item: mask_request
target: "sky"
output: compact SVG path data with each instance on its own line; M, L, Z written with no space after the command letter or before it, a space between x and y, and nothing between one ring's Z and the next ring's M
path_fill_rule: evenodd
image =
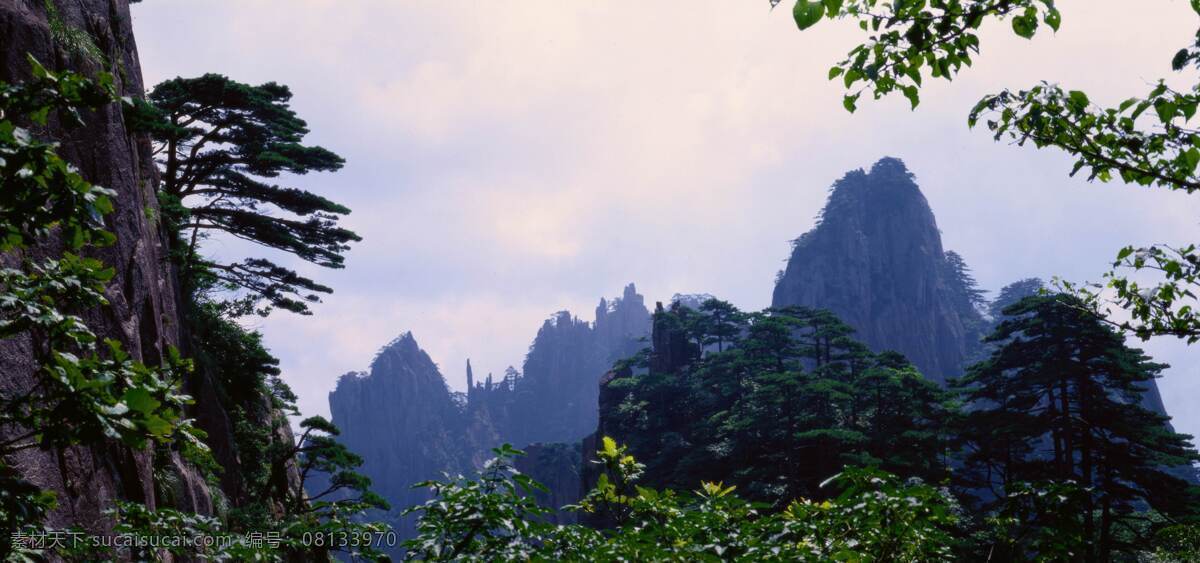
M347 158L344 170L288 180L353 208L343 223L365 238L350 251L345 269L331 272L294 260L289 264L336 289L308 318L281 312L249 323L262 332L306 414L328 414L327 396L341 373L366 369L377 349L410 329L455 388L464 388L467 358L479 374L520 364L542 320L565 308L590 321L597 301L633 281L650 304L680 293L712 293L748 310L766 307L791 241L811 227L831 184L847 172L891 155L906 161L934 210L946 247L962 254L985 290L1027 277L1097 280L1125 244L1184 243L1199 239L1200 196L1068 178L1072 160L1060 153L994 142L986 131L967 128L968 111L984 94L1048 81L1087 91L1093 101L1114 105L1163 77L1183 85L1196 76L1171 73L1170 57L1193 39L1199 20L1184 0L1157 0L1152 9L1130 10L1128 0L1064 0L1062 29L1027 42L1002 24L984 26L982 56L954 82L928 81L915 112L903 98L861 102L853 116L841 108L842 85L825 80L828 69L864 37L852 22L827 20L801 34L785 8L770 12L767 0L734 3L722 0L571 2L552 0L461 2L370 0L149 0L132 7L145 83L216 72L249 84L277 81L293 88L293 107L311 126L307 142L324 146ZM1200 349L1158 339L1143 345L1157 359L1174 365L1159 383L1177 429L1200 435ZM208 251L233 256L248 250L238 243L212 239Z

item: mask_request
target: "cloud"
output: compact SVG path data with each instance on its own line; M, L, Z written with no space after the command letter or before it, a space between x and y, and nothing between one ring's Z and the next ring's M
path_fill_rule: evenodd
M841 85L824 80L827 72L862 36L847 22L826 22L799 34L785 10L769 11L765 2L736 5L718 0L683 3L530 1L473 3L305 0L214 0L206 3L144 2L133 9L147 82L215 70L250 83L275 80L292 86L295 107L311 126L311 139L347 157L346 170L292 180L353 207L346 223L364 236L341 272L305 270L338 290L310 319L278 314L261 325L308 412L326 412L325 396L341 372L365 368L374 350L403 330L412 330L456 386L467 356L481 372L519 363L541 320L564 307L588 318L596 300L635 280L651 302L678 292L711 292L749 309L765 307L790 240L809 229L832 181L884 155L901 156L915 172L938 218L947 246L962 252L988 290L1026 276L1097 279L1117 249L1127 243L1196 240L1200 198L1115 185L1105 187L1066 177L1071 161L1059 154L993 142L986 131L966 129L965 113L985 93L1051 78L1107 103L1145 91L1149 82L1168 73L1170 56L1194 38L1195 16L1183 1L1131 13L1122 0L1062 1L1063 29L1026 42L1000 24L985 29L983 55L955 83L929 82L916 112L902 98L862 103L854 116L841 111ZM1187 431L1200 432L1200 416L1186 401L1200 390L1200 381L1182 345L1155 341L1152 352L1177 366L1163 383L1169 408Z

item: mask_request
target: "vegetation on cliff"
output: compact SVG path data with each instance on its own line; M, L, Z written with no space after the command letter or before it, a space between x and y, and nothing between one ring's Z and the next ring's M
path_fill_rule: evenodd
M182 379L191 366L173 349L162 367L150 367L131 359L116 340L97 338L80 315L88 310L106 305L105 286L114 273L100 261L82 254L90 247L111 244L115 237L104 228L103 216L112 211L111 191L90 184L56 153L57 145L37 139L35 133L20 123L44 126L51 117L79 126L86 111L116 102L110 77L102 75L94 81L70 72L52 73L31 57L32 79L21 84L0 84L0 174L4 184L0 213L0 251L21 257L18 264L0 270L0 338L25 337L37 367L31 386L6 390L0 402L0 426L5 431L0 447L0 472L4 484L0 521L5 527L0 550L6 553L34 552L14 539L14 535L41 529L42 519L54 505L54 497L25 480L8 462L14 453L29 448L60 450L68 446L114 440L137 450L153 442L177 449L201 465L209 458L203 432L194 427L184 410L192 399L181 392ZM56 239L62 250L50 258L31 251L38 244L53 244Z
M320 171L336 171L344 165L343 159L325 148L301 144L308 125L287 105L292 95L287 86L274 83L250 86L213 73L193 79L176 78L157 85L144 100L134 100L128 113L134 127L150 135L161 174L159 192L168 221L181 238L177 253L185 278L209 278L231 289L249 292L244 306L251 308L260 301L295 313L310 314L309 306L332 289L263 257L248 258L240 262L224 262L199 254L198 243L216 231L294 255L326 268L342 268L349 242L361 240L355 233L337 225L338 218L351 210L312 192L270 183L282 174L300 175Z
M440 560L503 560L548 559L949 561L954 560L1184 561L1198 549L1198 489L1175 473L1199 458L1188 437L1172 432L1165 418L1140 406L1143 384L1161 370L1111 328L1082 310L1072 296L1029 296L1006 308L990 354L947 392L924 378L895 353L872 354L848 337L853 332L827 312L796 308L745 314L713 299L697 310L678 305L655 313L654 347L625 364L606 384L601 429L605 434L594 454L590 492L572 508L597 527L547 524L547 510L533 501L542 485L513 469L508 459L517 452L504 447L478 478L427 482L435 497L420 508L419 536L406 544L413 558ZM738 319L735 336L722 351L704 346L731 319Z
M88 253L118 240L106 227L104 216L113 211L115 192L90 183L57 153L58 145L38 138L48 122L79 126L97 108L130 102L117 99L110 76L100 72L93 80L72 72L50 72L31 57L32 77L23 83L0 84L0 231L0 250L7 258L0 275L0 338L23 340L35 364L31 384L21 387L19 378L6 382L0 403L0 485L1 553L16 558L64 557L162 559L168 554L266 560L327 558L337 550L373 559L386 527L360 520L366 509L387 507L384 501L369 491L370 481L354 471L363 462L333 438L338 429L318 416L304 420L300 442L293 441L286 416L295 412L294 396L278 376L277 361L263 348L260 337L234 322L248 310L243 301L225 301L218 277L204 275L208 264L188 263L189 254L179 256L186 283L184 339L195 360L186 360L172 347L158 368L131 359L117 340L97 337L84 319L109 305L108 288L114 270ZM209 539L213 545L94 545L95 529L49 530L43 521L55 505L55 495L30 482L9 460L27 448L59 453L72 446L95 447L111 442L152 458L154 499L122 501L108 511L114 525L111 531L144 538ZM231 418L234 451L213 452L189 391L206 392L205 382L215 382L215 407ZM178 457L207 477L216 513L191 513L177 495L179 474L171 462ZM312 496L305 492L306 479L316 471L328 476L327 489ZM167 243L179 243L184 223L168 222ZM252 535L274 538L270 543L247 541Z
M632 452L645 466L645 480L657 486L687 489L702 481L725 482L752 500L770 502L799 498L824 499L830 492L819 485L846 465L867 465L936 483L947 476L948 431L953 405L938 385L922 377L904 358L894 353L874 354L850 337L853 331L829 312L797 307L746 314L714 298L695 311L681 305L655 314L656 335L673 334L676 338L656 339L655 348L617 373L606 385L602 431L628 444ZM700 347L722 334L725 348L699 355Z

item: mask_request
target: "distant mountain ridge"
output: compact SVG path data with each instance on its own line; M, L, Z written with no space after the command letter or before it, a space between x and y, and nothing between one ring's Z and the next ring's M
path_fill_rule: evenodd
M425 490L412 488L413 483L441 477L443 473L469 474L491 456L491 448L507 443L529 450L530 457L522 461L522 470L556 487L545 499L559 507L579 489L579 441L597 426L598 381L616 360L636 352L649 329L650 316L636 287L630 283L618 299L600 299L594 322L582 321L565 311L557 313L540 327L520 372L510 367L499 381L490 374L478 381L468 360L468 392L452 392L434 361L419 346L413 334L407 331L380 350L367 372L351 372L341 376L329 397L332 420L341 430L340 441L365 460L361 471L372 479L374 489L391 503L394 509L385 517L401 537L415 536L415 517L402 515L403 510L430 498Z
M342 441L366 460L363 471L394 506L389 519L403 538L415 535L415 520L398 513L429 498L424 491L411 489L412 483L440 477L443 472L469 474L491 456L491 448L507 442L530 453L517 462L520 470L549 485L550 491L539 498L554 509L577 499L587 483L587 461L605 427L604 415L617 407L603 382L614 362L646 348L652 320L644 299L631 283L616 300L601 299L591 323L562 310L541 325L520 371L510 367L503 375L479 377L467 361L467 392L452 392L437 367L407 332L380 351L368 372L343 375L330 399L333 422L342 429ZM943 384L988 352L981 340L991 331L995 310L1038 289L1039 279L1023 280L1003 289L987 307L962 258L944 249L933 212L903 161L884 157L868 170L854 170L835 182L817 226L798 238L774 289L773 307L797 305L831 310L857 331L854 337L878 352L890 350L904 354L926 377ZM710 294L676 295L671 301L696 309ZM1145 405L1165 415L1156 385L1149 386ZM655 342L654 361L671 361L671 342ZM573 514L557 513L559 522L573 521Z

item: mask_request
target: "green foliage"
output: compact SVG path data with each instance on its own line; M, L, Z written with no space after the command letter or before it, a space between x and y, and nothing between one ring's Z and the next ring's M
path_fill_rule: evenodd
M30 56L33 77L30 81L14 84L0 84L0 176L4 181L4 190L0 190L0 250L6 252L44 238L55 228L60 230L64 241L75 250L86 244L109 244L113 235L103 230L100 218L112 210L112 191L89 183L56 153L57 144L37 139L34 132L17 124L22 118L36 126L45 126L53 114L66 126L82 126L85 110L113 103L112 77L102 73L93 81L73 73L54 73L47 70Z
M598 457L605 469L592 477L595 487L579 505L594 521L625 530L639 518L637 503L659 486L681 490L688 482L721 483L754 501L760 514L802 510L811 534L830 539L832 523L815 518L813 505L788 505L792 498L846 500L844 477L827 483L829 476L855 474L846 467L868 467L931 483L948 483L969 504L965 511L948 501L962 541L935 544L966 560L1064 560L1138 556L1155 551L1155 531L1195 516L1196 490L1175 475L1199 458L1186 437L1172 432L1166 418L1140 406L1145 387L1165 368L1125 342L1072 296L1045 296L1039 280L1025 280L1002 290L999 300L1007 303L990 340L992 355L974 367L949 392L924 379L898 353L871 354L849 337L853 332L829 313L796 307L738 316L736 335L722 353L709 345L702 356L680 351L700 349L713 329L710 315L679 306L655 314L654 349L623 365L602 393L602 403L617 406L602 413L602 427L629 444L603 439ZM848 528L859 542L869 515L850 511ZM921 556L889 551L888 560L919 560ZM889 515L868 529L885 527L899 516ZM845 556L836 550L821 553L826 559ZM671 502L688 503L668 493ZM744 530L728 534L747 538Z
M904 95L915 109L920 101L919 92L924 76L952 80L964 66L970 66L974 55L979 51L979 30L984 21L990 18L1010 21L1014 33L1027 39L1033 38L1041 22L1057 32L1061 18L1053 0L946 0L931 2L924 0L824 0L797 0L794 6L794 16L801 31L824 19L845 18L856 20L868 39L850 51L846 59L829 70L830 81L840 77L847 91L843 104L848 111L855 111L858 99L867 91L877 100L896 91ZM772 7L781 0L771 0Z
M328 556L313 552L311 536L296 534L297 530L290 522L267 519L257 522L252 530L232 530L219 519L166 508L151 510L138 503L118 502L118 509L111 512L116 519L114 533L142 540L132 546L97 550L92 549L77 555L91 559L102 556L139 561L174 561L180 559L214 561L260 561L267 562L328 560Z
M0 200L0 251L24 250L35 244L46 244L55 234L66 249L59 258L25 259L18 266L0 270L0 338L27 337L36 369L28 384L11 390L0 400L0 425L10 430L0 444L4 502L0 503L0 522L5 523L4 542L10 541L11 532L39 527L41 518L53 504L49 496L27 483L8 467L8 455L27 448L59 449L78 444L94 444L110 438L138 450L151 442L184 449L197 457L206 452L199 432L183 412L192 399L180 392L183 377L192 365L170 349L164 365L154 369L132 359L115 340L99 340L82 320L80 313L107 305L103 290L114 273L98 260L81 255L91 246L111 243L114 236L103 229L102 216L112 210L111 191L91 185L57 155L55 144L37 140L32 132L17 125L17 119L44 126L53 112L66 125L82 124L82 111L114 102L110 77L102 74L95 82L72 73L51 73L31 58L32 80L21 84L0 84L0 174L4 187Z
M1005 316L1004 310L1027 297L1048 294L1045 282L1038 278L1027 278L1010 284L1002 288L996 297L988 306L988 314L994 322L998 322Z
M850 338L852 330L826 311L796 308L746 314L714 300L694 311L681 307L656 313L656 349L646 353L648 372L636 373L631 369L610 382L605 392L618 407L602 414L604 426L646 464L645 480L655 486L682 488L699 481L719 481L733 485L753 500L781 503L794 497L825 498L837 491L819 485L846 466L871 466L936 482L946 478L947 426L956 409L951 398L935 384L923 378L903 357L893 353L875 355ZM669 354L659 344L680 338L694 346L709 345L705 355L678 366L659 366L652 358Z
M1158 531L1155 536L1155 545L1152 555L1152 561L1161 562L1179 563L1200 560L1200 525L1192 524L1179 524L1166 527Z
M4 531L0 539L0 553L8 553L10 560L30 560L38 554L18 543L14 546L13 533L30 533L38 530L47 513L56 506L56 500L53 492L43 490L28 481L4 459L0 459L0 530Z
M701 333L700 344L706 347L716 344L718 353L724 351L725 343L736 339L746 320L745 315L739 311L731 303L715 299L708 299L700 305L700 314L694 321L693 329Z
M85 31L65 23L60 14L54 0L43 0L43 6L47 13L47 18L52 36L56 44L71 54L80 56L93 63L100 63L104 60L105 55L96 44L92 36Z
M986 291L979 289L977 283L964 259L956 251L945 251L945 268L952 285L951 289L956 299L960 301L960 310L974 309L979 310L986 308L988 301L986 297Z
M415 486L429 488L435 498L425 504L408 509L406 513L419 513L418 536L404 543L410 559L477 561L526 560L534 558L538 548L532 543L552 532L553 526L544 523L542 518L550 512L533 499L532 492L546 489L526 475L520 473L512 466L512 456L524 454L506 444L494 450L497 457L487 462L476 480L459 477L442 481L426 481Z
M333 290L265 258L251 258L229 264L198 256L198 243L212 231L220 231L328 268L342 268L348 244L361 238L337 223L350 209L306 190L275 185L270 181L284 174L300 175L316 171L336 171L342 167L343 159L322 147L302 145L308 126L287 105L292 95L287 87L274 83L251 86L212 73L197 78L169 80L155 87L146 101L136 101L127 115L135 128L148 132L154 143L154 153L162 172L161 196L168 225L178 237L186 281L205 286L204 277L244 291L272 306L308 315L310 303L319 302L319 295Z
M1000 501L994 515L989 518L984 536L978 542L995 561L1016 561L1027 559L1029 554L1037 554L1038 559L1044 561L1062 561L1077 560L1086 552L1083 516L1087 512L1087 491L1074 481L1029 483L1021 481L1010 484Z
M370 509L389 510L389 504L369 489L370 479L354 471L363 464L362 458L351 452L335 439L340 431L331 423L319 415L304 419L300 425L304 432L288 456L276 457L277 464L295 460L300 476L299 486L289 491L291 503L299 510L302 504L307 504L307 510L314 512L343 513L360 512ZM315 473L325 474L328 478L324 490L312 489L306 492L307 478Z
M605 511L625 515L615 528L600 530L578 525L552 526L540 520L547 510L532 503L530 493L542 486L513 468L511 458L521 453L508 446L495 450L497 455L476 479L459 478L424 483L436 496L413 511L421 513L418 537L406 543L410 560L495 561L560 560L617 561L951 561L952 538L946 531L955 525L953 502L944 492L924 485L902 485L891 475L869 470L848 470L835 478L842 493L833 500L820 503L799 500L776 512L737 498L736 487L706 481L691 495L639 486L640 465L617 443L606 436L597 457L604 470L604 478L575 509L586 511Z
M236 473L238 486L232 493L236 504L222 524L230 534L273 531L278 541L274 549L260 552L275 557L291 556L322 560L338 549L357 558L378 559L379 536L388 531L386 527L368 520L365 511L387 507L384 501L369 490L370 481L354 471L363 461L333 439L339 431L329 421L316 416L300 422L303 433L297 442L285 439L286 413L296 414L295 396L280 378L279 361L266 350L258 333L249 331L229 319L229 308L239 308L241 304L212 300L202 296L192 296L186 325L192 337L197 367L215 381L219 401L231 417L237 465L223 468ZM315 538L352 538L344 545L316 544ZM264 521L276 523L269 531L263 528ZM359 541L370 536L371 542Z
M979 502L985 510L1000 509L1007 528L1027 527L1034 531L1005 533L1002 547L1015 557L1030 551L1045 555L1068 553L1107 560L1115 554L1129 555L1148 546L1143 534L1122 535L1122 531L1136 530L1148 519L1147 509L1174 519L1194 515L1196 496L1189 484L1170 472L1171 468L1188 467L1199 458L1188 437L1171 431L1167 418L1140 406L1145 388L1166 366L1152 362L1139 350L1125 347L1124 338L1096 319L1070 295L1028 297L1003 310L1007 316L989 340L999 344L990 358L972 367L956 385L973 408L964 415L961 430L964 452L962 480L969 489L984 492ZM1028 483L1058 483L1030 490ZM1043 506L1048 498L1067 506Z
M31 59L34 79L17 85L0 84L0 171L5 189L0 193L0 252L20 251L57 241L64 250L59 257L26 258L16 266L0 269L0 338L27 338L37 368L30 385L0 397L0 425L9 430L0 445L0 552L34 561L50 555L13 543L13 533L37 533L55 497L24 480L9 464L8 455L25 448L59 448L114 440L137 450L154 445L156 480L167 480L158 500L169 502L170 467L158 463L177 453L207 474L214 487L218 470L235 470L245 479L239 506L226 521L162 507L153 511L140 504L119 504L115 532L177 540L205 536L215 543L163 543L158 547L106 554L112 557L145 560L198 557L215 560L320 560L339 550L357 558L378 559L379 535L387 529L362 518L367 509L386 508L386 503L369 491L369 480L353 471L362 461L331 438L337 430L327 422L313 418L301 424L306 431L298 445L284 440L285 413L295 412L295 397L279 379L278 361L263 348L260 336L228 320L253 308L252 300L219 301L208 296L221 280L204 274L191 277L187 288L188 324L200 369L215 381L220 403L232 413L239 467L220 467L206 443L207 436L184 413L193 400L180 392L183 379L195 366L170 348L162 366L154 369L132 359L117 341L98 338L84 322L83 313L109 305L104 293L115 272L87 254L90 247L111 244L115 237L104 229L103 215L113 211L112 191L91 185L56 153L56 144L42 141L18 122L45 127L53 116L63 125L82 125L87 110L114 102L111 77L102 73L93 81L71 73L53 73ZM263 176L340 166L340 159L324 150L298 146L304 125L282 107L276 107L274 140L242 138L247 143L261 142L250 171ZM332 237L349 236L328 230L331 220L322 213L345 209L320 199L308 198L307 207L287 209L314 216L307 225ZM342 246L306 249L306 258L329 266L340 264ZM310 497L303 492L310 471L330 474L329 490ZM197 215L168 193L163 208L172 220ZM244 541L249 533L274 533L273 545ZM104 557L97 552L58 552L67 559ZM243 165L208 152L209 162ZM200 264L192 272L209 273L220 265ZM269 88L276 100L286 100L286 89Z
M1129 184L1195 192L1200 186L1196 168L1200 163L1200 132L1192 124L1200 102L1200 85L1176 91L1161 80L1145 96L1130 98L1113 107L1098 106L1086 93L1045 82L1023 90L1007 90L983 97L968 115L969 126L984 123L998 141L1006 139L1022 146L1028 142L1039 148L1055 147L1076 158L1071 175L1087 169L1088 179L1107 182L1117 178ZM917 106L924 68L932 76L951 80L979 51L978 29L989 19L1010 21L1015 34L1031 39L1042 22L1057 32L1062 18L1053 0L893 0L851 0L838 10L805 0L796 3L797 20L804 30L826 15L854 19L871 36L829 72L830 80L841 76L847 92L843 105L852 112L862 92L870 90L876 99L898 90ZM1193 343L1200 339L1200 257L1194 244L1139 246L1134 244L1121 250L1103 284L1082 284L1060 281L1059 287L1080 297L1086 306L1105 316L1113 305L1127 312L1131 319L1115 324L1143 339L1165 334ZM1176 52L1171 62L1174 71L1200 66L1200 32L1194 43ZM1145 287L1132 278L1140 273L1154 275L1158 280ZM1200 14L1200 4L1191 2L1192 9ZM1116 295L1105 295L1106 288Z
M1113 270L1104 275L1108 283L1084 285L1058 280L1059 285L1066 291L1076 294L1090 310L1096 311L1107 318L1111 315L1113 305L1129 313L1130 320L1111 323L1145 341L1155 335L1167 335L1186 340L1190 344L1200 340L1200 317L1198 313L1197 293L1200 289L1200 255L1195 244L1180 248L1161 245L1140 248L1128 247L1121 250L1112 266ZM1121 274L1121 270L1152 273L1158 280L1144 285L1136 280ZM1106 287L1112 291L1113 297L1108 298L1104 292Z

